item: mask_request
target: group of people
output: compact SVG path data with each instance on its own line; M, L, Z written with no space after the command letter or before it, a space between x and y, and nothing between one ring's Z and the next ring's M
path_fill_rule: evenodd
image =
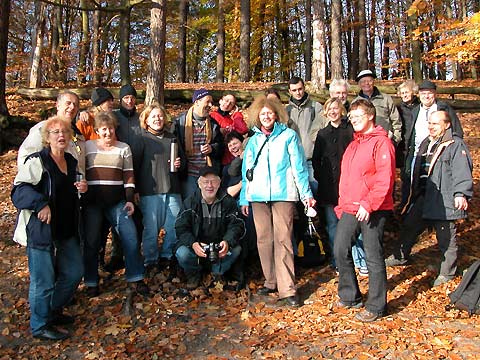
M256 248L265 280L257 292L260 296L278 292L279 306L298 307L300 302L295 284L295 250L294 221L300 207L316 208L324 215L334 269L338 272L338 307L357 308L364 306L355 271L356 266L360 275L369 276L369 290L364 310L355 314L358 321L371 322L384 315L387 309L387 287L386 266L404 265L409 261L411 249L420 233L430 224L435 228L442 255L440 271L434 285L449 281L456 273L455 219L465 218L472 192L472 163L458 118L448 105L436 99L435 84L427 80L420 85L418 100L414 81L407 81L398 88L402 101L397 110L391 97L380 92L374 85L374 73L365 69L356 77L361 90L351 104L347 98L350 85L343 79L334 79L330 85L330 99L323 105L311 99L301 78L295 77L289 81L289 103L284 107L278 93L271 89L253 101L245 121L233 95L228 93L220 99L218 109L212 110L213 98L205 88L194 90L191 108L171 122L164 107L154 102L138 114L136 106L137 94L133 86L125 84L120 90L120 109L113 110L114 96L105 88L96 88L91 95L92 108L79 113L79 98L74 92L64 91L57 97L57 115L33 127L18 151L18 171L12 192L12 202L20 211L13 239L27 247L30 275L30 325L33 336L42 339L59 340L69 336L55 326L74 323L74 317L62 313L83 278L88 297L101 294L98 268L101 250L111 228L114 255L125 261L125 277L129 287L139 294L148 295L150 291L145 280L162 270L165 264L177 264L184 272L187 290L199 287L204 271L211 271L214 281L224 282L227 272L237 283L237 289L244 284L244 264ZM401 166L403 224L398 247L390 258L384 259L383 229L393 206L395 165ZM162 228L162 246L157 242Z

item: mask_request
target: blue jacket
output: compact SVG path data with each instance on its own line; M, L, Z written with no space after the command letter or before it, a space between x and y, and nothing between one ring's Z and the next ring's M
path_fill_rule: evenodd
M240 196L240 205L246 205L250 202L294 201L313 197L309 185L307 164L302 145L296 132L283 124L275 122L273 131L268 137L257 128L253 128L254 134L247 143L243 156L242 173L242 188ZM252 167L259 151L265 141L267 141L261 152L253 172L252 182L246 179L246 171Z
M51 208L55 202L56 190L50 174L54 170L49 168L46 158L50 156L50 148L44 148L41 152L34 153L27 157L24 165L20 167L14 181L14 186L12 190L11 197L13 203L16 208L20 210L17 218L17 222L14 234L14 240L21 245L27 245L34 248L43 249L48 248L52 243L54 236L52 226L42 222L37 218L37 213L48 204ZM74 180L76 172L77 162L71 154L65 152L65 158L67 162L67 172ZM78 222L78 213L73 215ZM76 208L78 212L78 202Z

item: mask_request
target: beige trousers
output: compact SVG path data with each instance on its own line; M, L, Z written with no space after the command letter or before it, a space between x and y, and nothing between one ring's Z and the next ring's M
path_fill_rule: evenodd
M253 202L252 207L257 236L257 243L258 251L265 280L264 286L271 289L278 288L279 298L285 298L296 294L294 264L294 257L292 241L294 202Z

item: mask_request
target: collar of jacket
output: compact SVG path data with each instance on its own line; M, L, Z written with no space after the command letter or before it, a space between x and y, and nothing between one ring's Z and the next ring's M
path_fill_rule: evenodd
M367 100L377 96L381 96L382 95L376 86L374 86L372 95L370 96L364 94L362 90L360 90L359 95L361 97L367 99Z
M306 92L305 92L302 98L299 100L294 99L292 96L290 97L289 102L290 104L299 108L305 107L307 103L309 100L309 94Z
M272 133L268 136L270 137L278 135L284 131L287 127L286 125L277 121L274 123L274 127ZM265 136L265 134L259 128L255 126L253 129L253 131L257 134L261 134Z

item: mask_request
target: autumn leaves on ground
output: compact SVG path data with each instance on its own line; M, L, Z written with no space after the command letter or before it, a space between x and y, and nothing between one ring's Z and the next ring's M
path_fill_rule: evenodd
M101 297L88 299L81 285L75 303L67 310L77 318L72 337L66 341L55 343L43 342L32 338L29 332L28 291L28 267L25 250L14 245L11 239L16 212L9 199L9 193L16 171L16 149L0 154L0 359L162 359L166 358L191 359L323 359L475 359L480 352L480 324L478 315L470 318L464 313L454 310L445 310L449 303L448 295L458 284L461 277L436 288L431 288L440 254L435 244L434 235L424 234L420 243L414 248L415 256L413 265L388 270L388 316L371 324L359 323L353 319L356 310L338 310L331 305L337 300L336 275L326 266L297 272L299 292L304 305L298 309L278 309L274 307L274 297L257 297L254 290L262 284L260 277L249 281L248 288L237 294L217 288L199 289L186 296L177 290L182 286L176 280L166 283L166 274L160 274L149 283L155 295L150 298L135 297L130 317L124 306L125 284L120 274L103 280ZM480 256L480 243L478 239L480 220L480 203L476 197L471 204L470 218L459 225L459 272ZM459 114L474 161L475 195L479 197L480 131L476 125L479 114ZM12 95L9 99L10 112L36 118L37 109L52 106L53 102L27 102ZM387 252L396 238L398 219L393 218L385 235ZM367 290L368 276L360 280L363 293Z

